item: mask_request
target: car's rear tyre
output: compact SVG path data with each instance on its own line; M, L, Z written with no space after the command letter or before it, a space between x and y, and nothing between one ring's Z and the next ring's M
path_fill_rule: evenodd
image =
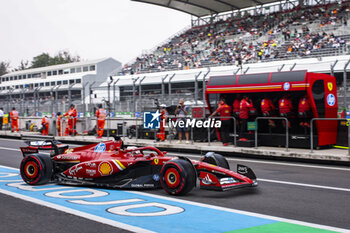
M160 182L164 190L170 194L175 195L184 195L191 191L195 187L196 183L196 178L195 169L193 169L193 165L189 161L180 159L176 159L170 161L163 166L160 173Z
M53 173L53 169L51 160L49 156L40 154L38 154L34 155L26 156L22 161L20 167L20 173L22 177L22 178L27 184L34 185L38 185L45 184L50 181Z
M217 154L213 152L208 152L202 159L201 161L204 162L218 166L223 168L230 169L229 164L225 157L219 154Z

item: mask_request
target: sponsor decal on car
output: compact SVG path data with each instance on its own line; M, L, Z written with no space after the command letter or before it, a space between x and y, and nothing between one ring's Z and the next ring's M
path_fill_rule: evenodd
M112 165L108 162L104 162L100 163L100 164L98 168L98 172L99 170L100 174L104 176L112 174L113 170L113 169Z
M97 144L94 151L97 152L99 152L100 153L105 151L106 149L106 145L104 143L101 143Z
M66 149L64 152L64 154L68 154L73 152L75 150L73 149Z
M69 174L72 175L76 175L78 171L82 169L84 167L80 166L74 166L69 169Z
M91 176L93 176L98 172L96 170L90 169L86 169L85 172Z

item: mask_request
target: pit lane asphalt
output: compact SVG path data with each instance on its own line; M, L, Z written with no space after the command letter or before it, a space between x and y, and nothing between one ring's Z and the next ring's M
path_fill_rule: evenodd
M297 163L256 160L232 158L228 158L231 170L235 170L237 163L245 164L253 169L259 179L259 187L251 189L242 189L225 192L215 192L195 189L187 195L178 198L191 201L252 212L279 217L336 227L350 229L350 217L349 213L350 207L350 167ZM1 227L0 232L32 232L38 229L44 232L48 231L55 232L85 232L108 231L125 232L125 230L117 229L113 227L37 205L4 195L0 193L1 213L4 217L0 219ZM0 139L0 165L18 168L22 157L18 147L26 145L21 141L15 140ZM160 195L167 196L165 192L161 190L149 190L144 192ZM199 159L200 155L186 154L192 159ZM168 155L178 155L173 152ZM343 190L336 189L343 188Z

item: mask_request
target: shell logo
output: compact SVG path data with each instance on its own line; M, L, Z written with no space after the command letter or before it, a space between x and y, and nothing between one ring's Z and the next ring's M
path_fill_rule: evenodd
M104 175L109 175L113 172L113 168L111 164L108 162L103 162L99 165L98 170L101 174L101 175L106 176Z

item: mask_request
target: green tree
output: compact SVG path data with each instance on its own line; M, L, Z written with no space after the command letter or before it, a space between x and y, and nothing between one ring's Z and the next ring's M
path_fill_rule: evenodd
M10 62L0 62L0 76L4 75L4 74L8 73L9 63Z
M53 65L63 64L67 63L76 62L80 61L80 57L71 55L68 51L60 51L56 56L52 57L47 53L43 53L33 58L32 64L30 68L35 68L48 66Z
M28 69L29 63L29 61L27 60L23 61L25 60L21 60L21 62L19 66L12 71L21 71L27 69Z

